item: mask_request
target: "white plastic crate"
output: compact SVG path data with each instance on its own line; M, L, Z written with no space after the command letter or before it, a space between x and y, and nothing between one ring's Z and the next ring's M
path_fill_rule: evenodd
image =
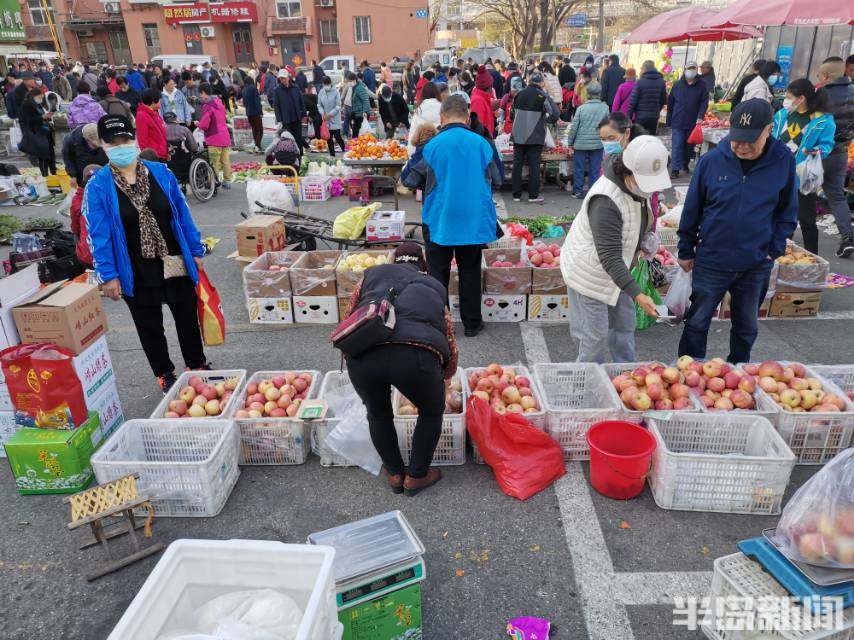
M240 450L239 465L291 465L304 463L307 459L310 449L310 425L293 418L276 418L270 417L239 419L235 417L236 412L245 405L248 385L283 374L285 371L259 371L252 375L242 387L238 400L233 405L227 417L236 421L240 435ZM306 399L314 398L320 385L321 372L313 370L292 370L296 374L308 373L312 375L312 381L308 389Z
M844 609L842 629L782 630L775 629L760 632L740 631L725 628L727 613L731 611L730 620L744 621L748 618L744 613L754 612L758 621L761 603L768 597L784 599L788 606L781 609L793 620L803 620L806 614L798 604L791 599L791 595L758 563L740 552L715 559L710 600L710 611L703 621L702 630L706 636L715 640L763 640L770 639L797 640L854 640L854 608ZM716 619L716 607L720 608L723 620Z
M851 399L850 393L854 393L854 365L810 365L810 369L822 377L829 380L836 385Z
M209 600L230 592L258 589L273 589L290 596L303 611L303 617L295 640L326 640L336 637L338 625L334 586L334 549L326 546L287 544L274 541L244 540L199 540L181 539L171 543L134 598L109 636L107 640L156 640L178 630L192 628L195 611Z
M320 457L321 466L330 467L345 467L352 466L347 459L326 447L325 440L329 433L338 425L339 419L327 414L326 420L313 423L311 435L311 447L313 452ZM324 375L317 398L324 399L327 392L341 387L350 384L349 373L345 371L332 370Z
M515 369L516 375L528 377L532 385L531 390L540 407L539 411L521 414L532 426L542 431L546 431L547 427L547 423L544 399L541 389L537 385L536 377L525 367L520 365L507 365L500 365L504 368L508 367ZM468 387L468 381L472 373L485 367L471 367L463 370L463 386L466 396L472 394ZM473 441L472 442L473 461L478 464L486 464Z
M461 465L466 463L465 445L466 441L465 406L467 396L466 389L467 382L462 378L462 370L458 370L454 376L462 383L463 408L460 414L445 414L443 418L440 437L433 455L432 466L440 466ZM392 403L394 414L394 424L397 432L401 453L404 463L408 464L412 446L413 436L418 416L399 416L397 412L403 397L396 388L393 392Z
M646 411L633 410L626 408L613 385L611 379L624 372L633 370L639 366L649 367L650 365L665 364L654 361L649 361L645 362L623 363L605 363L600 365L605 374L608 381L608 386L609 394L617 401L620 414L619 420L640 424L644 424L645 416L651 415L656 412L652 410ZM689 396L692 406L689 408L677 411L672 410L678 413L693 413L701 411L701 403L692 392Z
M306 201L323 202L329 200L331 196L331 182L332 178L327 176L305 176L300 179L300 196L302 201Z
M659 224L656 228L656 234L658 235L661 245L678 245L678 228L672 227L665 227Z
M150 497L158 516L191 517L215 517L223 508L239 476L238 458L239 438L236 426L232 420L178 419L136 419L126 421L91 458L91 463L99 483L110 482L129 474L139 473L138 485L139 493Z
M534 378L543 396L546 413L546 430L561 446L566 460L589 460L589 450L586 435L590 427L598 422L621 419L621 404L610 391L611 384L601 367L592 363L552 363L534 365Z
M236 403L245 383L246 369L232 370L186 371L180 375L175 383L169 391L163 398L149 417L153 419L164 419L170 402L177 399L181 389L187 386L190 378L198 376L203 379L206 383L215 384L234 377L238 378L238 383L229 401L222 409L220 415L193 419L200 420L217 420L229 414Z
M663 509L771 515L779 513L784 493L795 464L795 457L769 421L761 416L673 413L668 417L650 417L646 424L658 443L653 458L653 467L648 479L656 503Z
M766 393L757 387L757 393L763 395L766 401L778 409L775 418L777 430L794 454L798 464L819 465L828 462L838 453L850 445L854 434L854 403L847 399L847 395L828 378L822 375L810 367L806 367L806 376L822 379L825 390L838 395L844 399L847 409L842 412L791 412L780 409Z
M516 236L511 236L508 230L505 229L505 235L501 238L499 238L494 241L487 244L487 249L520 249L523 243L523 238Z

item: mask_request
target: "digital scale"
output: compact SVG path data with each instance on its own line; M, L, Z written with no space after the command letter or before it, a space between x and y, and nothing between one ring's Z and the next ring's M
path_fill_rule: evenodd
M425 547L400 510L387 513L308 535L309 544L332 546L336 551L334 565L338 618L344 627L343 640L422 640L422 603L421 584L426 574L426 567L422 557Z

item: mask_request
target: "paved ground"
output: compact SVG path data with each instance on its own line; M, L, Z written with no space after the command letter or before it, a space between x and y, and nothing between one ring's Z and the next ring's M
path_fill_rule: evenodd
M323 469L315 458L298 467L246 467L222 514L213 519L164 519L156 521L156 537L167 542L179 538L250 538L302 542L310 532L393 509L403 510L426 545L427 581L424 593L425 638L485 640L501 637L506 619L519 615L540 615L553 620L557 639L623 640L700 638L701 634L672 626L672 596L705 595L714 558L734 551L734 543L775 524L776 518L666 511L657 508L648 489L636 500L620 502L601 497L589 488L586 463L567 464L567 475L551 488L523 503L504 496L498 489L489 468L472 464L446 469L443 483L414 500L392 495L377 480L359 469ZM11 640L92 640L105 638L156 562L152 558L89 585L82 577L98 554L77 549L78 536L65 530L68 513L58 496L18 496L7 466L0 465L0 635ZM328 327L295 327L279 330L249 325L243 303L240 268L224 256L236 249L233 228L246 204L242 185L203 206L190 203L203 234L222 238L207 267L222 294L229 327L228 344L210 350L209 359L222 368L309 368L327 371L338 367L339 358L327 341ZM823 319L763 321L754 355L827 363L854 362L854 346L849 335L854 315L854 289L827 293ZM461 365L573 360L576 352L566 325L521 325L492 325L477 339L460 338ZM160 399L124 304L105 301L110 321L109 341L127 417L146 417ZM639 357L673 359L680 329L659 326L638 335ZM531 215L577 211L578 202L550 187L544 207L514 204L506 191L502 194L512 211ZM708 353L725 355L729 323L714 324ZM328 217L342 211L348 204L340 198L311 209ZM816 468L796 467L790 492L809 478ZM854 263L831 260L832 270L854 275ZM823 235L822 254L830 257L836 244ZM407 198L405 208L414 219L419 206ZM25 215L45 215L45 209L24 209ZM173 353L178 354L176 340L170 336Z

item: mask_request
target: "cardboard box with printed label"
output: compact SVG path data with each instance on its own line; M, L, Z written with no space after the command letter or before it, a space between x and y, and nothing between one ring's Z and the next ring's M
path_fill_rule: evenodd
M5 445L6 454L20 494L75 493L87 487L94 477L89 458L101 444L100 420L96 412L90 411L88 419L78 429L68 430L42 429L25 427L18 430Z
M37 264L0 279L0 350L20 343L20 338L13 315L13 308L27 300L37 292L40 286Z
M340 296L337 300L338 308L339 322L345 318L346 309L349 303L349 298L340 298Z
M400 241L404 239L405 231L405 211L376 211L366 223L366 238L368 242Z
M290 297L291 291L289 269L303 254L303 252L289 251L279 251L275 252L266 252L258 257L242 270L242 276L246 298L275 298Z
M566 294L560 295L550 295L530 294L528 298L527 318L529 321L558 322L568 321L569 317L569 310L568 297Z
M292 306L292 298L288 296L277 298L246 298L246 304L250 323L261 324L293 324L294 320Z
M731 295L727 292L718 308L718 311L716 317L721 320L727 320L731 319ZM758 317L761 319L767 318L769 315L771 305L775 292L770 290L766 295L758 311Z
M113 367L106 337L102 336L95 343L73 359L75 369L83 387L84 397L87 401L100 393L103 388L115 381Z
M6 456L4 444L22 427L16 423L14 411L2 411L0 414L0 457L6 458Z
M87 407L89 410L97 413L99 417L101 440L105 441L125 420L123 413L121 402L115 380L111 380L108 384L100 389L98 394L90 399L87 399Z
M482 317L484 322L521 322L526 320L527 312L527 295L485 295L482 296Z
M92 345L107 332L107 320L102 306L100 293L97 286L73 282L67 284L57 283L45 287L21 304L12 310L22 343L37 343L46 342L65 347L78 355Z
M237 241L237 249L240 256L254 257L269 251L281 251L285 245L285 227L283 219L279 216L271 215L254 215L235 226Z
M339 321L338 297L334 296L293 296L294 318L296 323L305 324L337 324Z
M313 296L336 296L337 292L336 281L336 266L342 254L342 251L327 250L306 252L289 268L292 293L296 307L296 297Z
M449 282L448 287L448 293L450 297L450 295L459 296L459 273L457 267L453 265L450 274Z
M817 315L820 309L822 292L819 291L815 292L776 292L770 304L769 317L809 317Z
M449 302L450 314L453 322L461 322L460 307L460 295L449 295Z

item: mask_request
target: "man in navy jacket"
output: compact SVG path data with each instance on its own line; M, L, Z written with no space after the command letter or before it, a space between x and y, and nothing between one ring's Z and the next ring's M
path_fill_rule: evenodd
M691 302L679 346L679 354L705 359L707 336L713 314L728 291L731 296L732 323L728 362L748 362L758 331L758 311L768 289L771 270L775 260L785 252L786 244L797 226L798 205L794 156L785 144L770 136L773 113L770 105L764 100L752 99L741 103L732 113L730 135L699 160L686 197L679 226L678 261L683 270L693 274Z
M696 124L702 120L708 107L709 93L706 85L698 76L697 63L689 61L686 65L683 75L673 86L668 98L666 124L672 128L672 159L671 174L673 178L678 178L680 170L689 171L689 163L694 155L694 145L690 145L686 142Z
M667 103L667 95L666 86L663 76L655 68L654 62L647 60L642 63L641 73L632 90L627 116L631 119L635 119L637 123L644 127L649 135L656 135L661 108Z

